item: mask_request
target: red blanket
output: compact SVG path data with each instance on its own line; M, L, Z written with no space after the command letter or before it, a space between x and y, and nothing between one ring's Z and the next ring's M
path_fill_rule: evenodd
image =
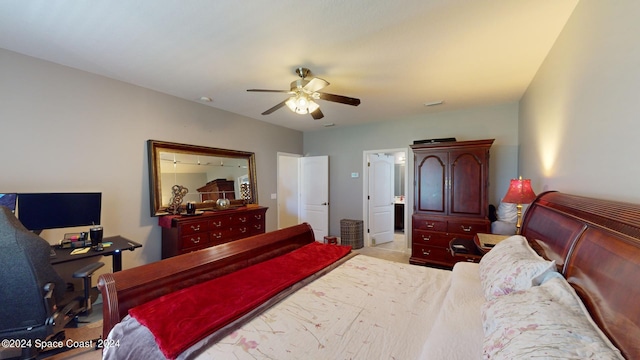
M209 334L242 316L273 296L295 283L311 275L338 260L350 252L351 246L327 245L315 242L284 255L209 281L166 295L131 309L129 313L152 332L160 349L167 358L173 359L189 347Z

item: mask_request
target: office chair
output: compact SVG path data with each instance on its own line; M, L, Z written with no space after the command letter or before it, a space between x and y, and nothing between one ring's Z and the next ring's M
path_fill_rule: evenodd
M84 279L84 292L72 293L66 291L67 286L50 264L50 245L37 235L27 230L7 207L0 206L0 263L2 267L0 274L0 340L9 339L19 339L32 346L23 347L21 358L26 359L34 359L42 349L35 348L36 340L64 340L64 328L76 321L79 314L90 310L91 301L88 295L91 284L91 276L104 263L93 263L75 272L72 277Z

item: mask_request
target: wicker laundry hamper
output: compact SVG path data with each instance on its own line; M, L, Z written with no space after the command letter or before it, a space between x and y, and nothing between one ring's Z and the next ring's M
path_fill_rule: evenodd
M341 228L341 245L350 245L354 249L359 249L364 246L363 235L363 220L342 219L340 222Z

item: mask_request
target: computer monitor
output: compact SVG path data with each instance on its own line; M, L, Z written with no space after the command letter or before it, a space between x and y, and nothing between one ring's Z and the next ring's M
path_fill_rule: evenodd
M17 196L17 217L26 228L36 232L47 229L66 228L71 227L96 225L100 224L101 211L101 193L19 193Z

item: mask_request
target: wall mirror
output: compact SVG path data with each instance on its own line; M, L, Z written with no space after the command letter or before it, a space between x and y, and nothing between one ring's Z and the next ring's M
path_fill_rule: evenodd
M217 200L221 198L230 200L232 205L257 204L257 181L255 167L255 156L253 152L248 152L191 145L152 140L148 140L148 151L150 190L151 216L166 215L170 213L171 202L175 195L174 190L175 185L184 187L189 190L182 194L182 206L193 201L198 209L215 209Z

